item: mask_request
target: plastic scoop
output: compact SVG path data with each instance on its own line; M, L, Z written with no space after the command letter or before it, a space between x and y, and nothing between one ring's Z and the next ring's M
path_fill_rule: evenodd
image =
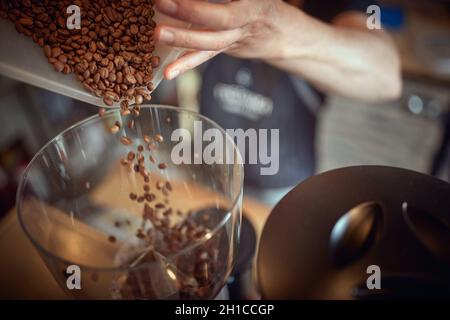
M0 74L14 79L23 82L70 97L91 104L103 107L108 107L103 103L102 98L95 97L85 90L80 82L76 80L74 74L65 75L55 71L52 65L47 61L42 48L35 43L31 38L17 32L14 27L14 23L0 18L0 34L1 44L3 48L0 52ZM177 58L184 51L181 49L177 49L158 44L156 44L155 55L159 56L161 60L161 66L155 71L153 83L155 89L163 79L163 73L166 66ZM157 24L162 24L183 27L187 27L186 23L178 21L155 11L155 15L154 19ZM118 107L117 103L111 108Z

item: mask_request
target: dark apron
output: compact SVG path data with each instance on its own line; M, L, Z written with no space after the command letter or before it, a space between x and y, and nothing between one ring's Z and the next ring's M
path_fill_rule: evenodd
M294 80L287 74L259 61L237 59L224 55L220 55L206 66L203 76L203 83L200 99L201 113L212 119L226 129L268 129L270 138L270 129L279 129L279 160L280 166L278 174L271 176L260 176L261 164L253 165L249 164L245 166L245 179L246 185L262 188L280 188L292 186L315 173L315 149L314 145L316 121L314 110L320 102L317 93L300 80ZM311 96L308 103L300 94L302 90ZM245 152L248 156L248 144Z

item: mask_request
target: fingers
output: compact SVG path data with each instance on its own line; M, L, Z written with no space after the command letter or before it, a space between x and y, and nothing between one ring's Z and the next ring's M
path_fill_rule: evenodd
M225 49L241 39L244 31L241 28L237 29L222 31L191 30L164 26L159 26L156 30L156 39L159 41L171 46L196 50L209 51L217 51Z
M167 80L171 80L175 78L182 73L194 68L207 61L211 59L217 55L221 53L221 51L195 51L187 53L176 60L167 66L164 72L164 75Z
M213 29L235 29L252 22L255 17L255 10L250 7L249 1L232 1L228 3L210 3L204 0L156 0L156 6L159 11L174 18L187 22L204 26Z

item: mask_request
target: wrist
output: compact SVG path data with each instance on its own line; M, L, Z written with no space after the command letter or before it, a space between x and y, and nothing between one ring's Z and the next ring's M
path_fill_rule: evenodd
M277 52L276 57L269 59L273 61L274 59L283 60L308 59L315 58L326 48L326 44L332 39L334 30L332 26L322 22L310 16L301 10L293 7L282 1L279 6L278 10L277 19L273 21L273 28L278 31L274 35L275 38L273 42Z

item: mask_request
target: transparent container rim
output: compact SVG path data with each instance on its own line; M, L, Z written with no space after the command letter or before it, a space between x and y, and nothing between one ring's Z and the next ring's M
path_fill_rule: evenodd
M91 122L101 120L98 114L79 121L58 134L43 146L33 157L26 167L21 177L17 191L16 202L17 213L21 227L29 240L42 252L49 257L57 260L67 265L76 265L85 270L101 272L113 272L133 270L137 270L148 267L152 262L145 263L134 267L123 266L111 267L98 267L80 264L66 259L53 253L45 248L30 234L22 217L22 196L27 180L28 174L37 159L44 153L46 149L61 137L73 130L86 125ZM185 108L162 105L145 104L140 107L146 109L167 110L174 111L178 113L185 113L199 118L211 124L220 130L233 145L233 150L236 155L241 174L240 178L238 191L233 196L231 210L232 212L236 207L242 196L243 192L244 168L241 154L235 143L225 130L214 121L198 113ZM205 236L178 252L165 256L170 259L175 258L198 247L214 236L231 217L231 214L226 214L210 233L210 238ZM111 109L106 112L105 116L118 112L118 109Z

